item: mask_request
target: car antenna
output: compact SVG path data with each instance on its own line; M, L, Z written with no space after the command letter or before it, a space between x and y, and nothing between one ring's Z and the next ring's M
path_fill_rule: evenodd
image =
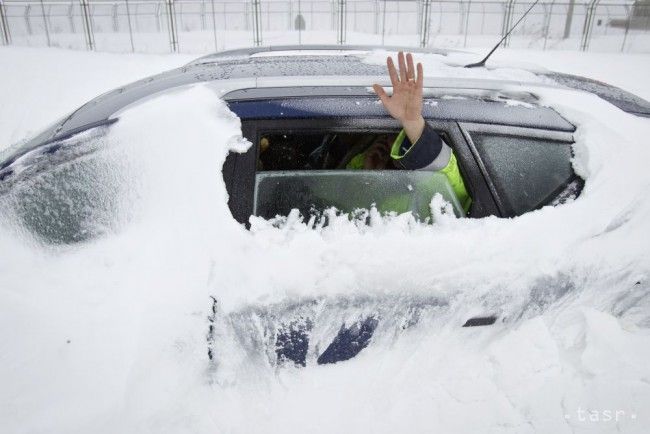
M535 0L533 4L529 8L520 18L508 31L501 39L492 49L480 62L470 64L463 66L466 68L480 67L484 67L486 62L489 58L496 50L500 45L510 34L518 25L528 14L532 9L540 0Z

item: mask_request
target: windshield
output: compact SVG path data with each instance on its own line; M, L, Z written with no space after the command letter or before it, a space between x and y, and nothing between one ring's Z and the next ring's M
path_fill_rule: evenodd
M398 213L411 212L421 221L432 217L431 208L432 199L438 193L448 202L456 216L464 216L464 212L447 179L443 174L420 171L354 170L304 170L302 171L273 171L259 172L256 176L254 203L254 214L266 218L288 215L292 209L297 209L305 217L314 215L319 216L323 210L333 207L340 211L347 213L369 209L374 205L381 213L393 211Z

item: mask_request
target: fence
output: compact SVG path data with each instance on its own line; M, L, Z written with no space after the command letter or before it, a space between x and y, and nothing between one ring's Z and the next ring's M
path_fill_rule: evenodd
M243 0L99 0L49 1L0 0L0 43L6 45L55 46L105 51L163 52L168 51L203 52L254 45L301 44L307 43L403 45L426 47L492 46L526 10L531 4L508 0ZM606 2L595 0L580 3L574 0L541 0L504 44L508 46L547 49L565 49L650 52L650 0Z

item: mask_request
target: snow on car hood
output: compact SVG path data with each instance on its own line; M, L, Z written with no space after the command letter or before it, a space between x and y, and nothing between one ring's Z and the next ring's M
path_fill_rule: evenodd
M418 224L409 214L384 218L375 215L368 226L340 217L326 227L312 228L294 215L282 222L252 218L250 232L234 221L228 209L226 190L219 170L230 150L241 152L250 144L240 138L240 122L207 86L196 86L155 97L125 111L106 137L108 161L119 161L116 191L129 190L119 208L124 213L102 238L74 247L46 247L26 235L8 218L0 225L0 328L2 332L2 423L5 431L96 432L372 432L472 431L563 432L594 427L580 419L580 411L597 410L601 418L596 428L643 432L650 415L642 413L649 403L650 247L650 204L645 198L650 182L647 169L649 121L626 114L594 96L570 91L540 91L544 101L577 125L574 168L587 182L578 200L560 207L549 207L512 219L441 219L433 225ZM454 313L439 318L435 315L399 333L387 334L348 362L304 369L270 367L256 363L257 358L228 326L233 314L255 307L284 306L304 300L365 299L381 304L435 297L446 302ZM495 310L503 320L489 328L460 329L459 318ZM212 296L226 323L213 338L215 358L210 362L206 354ZM623 410L625 417L604 422L604 410Z

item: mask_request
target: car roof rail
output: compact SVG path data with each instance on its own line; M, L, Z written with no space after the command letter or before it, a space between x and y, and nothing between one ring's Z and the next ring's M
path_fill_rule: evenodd
M417 53L446 55L451 52L461 52L458 50L454 50L430 48L423 48L399 46L358 45L313 44L315 45L289 45L267 46L254 47L235 49L222 51L207 55L194 60L191 64L213 62L235 58L246 58L261 53L292 51L372 51L376 50L393 51L405 51Z

